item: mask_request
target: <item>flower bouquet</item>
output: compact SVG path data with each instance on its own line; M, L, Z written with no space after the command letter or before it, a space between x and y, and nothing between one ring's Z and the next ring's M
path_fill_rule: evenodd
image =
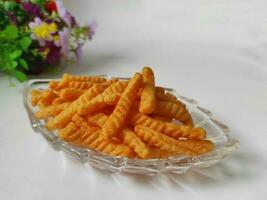
M0 71L7 73L9 77L14 76L20 81L23 81L27 79L27 74L38 74L46 70L57 70L60 62L67 61L80 58L82 47L87 40L91 40L95 32L95 23L85 26L79 26L75 19L63 6L61 1L47 0L11 0L7 1L0 0Z

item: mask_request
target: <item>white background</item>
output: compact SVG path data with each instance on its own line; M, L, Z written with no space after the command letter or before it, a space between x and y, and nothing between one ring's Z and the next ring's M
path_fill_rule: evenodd
M213 199L220 200L251 199L262 200L267 199L267 160L266 156L267 144L267 2L262 0L253 1L247 0L204 0L200 1L190 0L108 0L73 1L65 0L65 4L82 23L95 19L99 25L95 39L86 46L81 63L65 68L65 71L78 74L109 74L119 76L130 76L145 64L154 67L158 85L176 88L181 94L194 98L203 106L213 111L216 117L230 127L232 135L240 140L241 146L238 151L214 167L197 171L191 171L182 175L162 175L154 177L148 177L120 174L109 174L81 164L50 148L40 135L33 133L22 103L22 85L18 83L16 87L10 88L6 76L0 75L0 199L7 200L33 200L62 199L66 200L79 199L117 199ZM60 76L47 74L42 77L55 77Z

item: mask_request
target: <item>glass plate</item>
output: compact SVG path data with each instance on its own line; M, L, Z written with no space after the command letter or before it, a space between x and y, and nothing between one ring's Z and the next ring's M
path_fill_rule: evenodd
M44 120L40 120L35 118L34 114L37 108L31 106L30 90L40 88L44 89L48 88L48 84L51 79L34 79L36 80L31 80L26 83L23 93L23 101L32 127L35 132L41 134L55 150L64 152L68 155L76 158L83 163L88 163L97 168L112 172L124 172L137 174L152 175L169 172L178 173L184 173L191 168L200 168L212 166L234 151L239 146L239 142L230 136L228 127L215 119L210 111L204 108L200 107L196 101L190 98L182 96L173 89L165 88L169 92L177 96L179 100L186 104L196 126L204 128L207 132L207 139L211 140L215 145L215 149L208 153L193 157L184 156L182 155L174 156L164 159L149 159L145 160L137 159L132 159L121 157L114 157L103 154L92 149L84 148L79 148L64 141L59 138L56 131L51 132L46 129ZM114 78L118 78L123 80L127 80L127 78L112 77L105 75L101 75L107 79Z

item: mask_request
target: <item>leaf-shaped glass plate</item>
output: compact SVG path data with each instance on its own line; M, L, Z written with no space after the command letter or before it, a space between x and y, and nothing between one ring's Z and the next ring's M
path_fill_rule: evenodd
M33 89L47 89L50 79L34 79L36 80L31 80L26 83L23 93L23 101L32 127L35 132L41 134L51 145L56 151L62 151L71 156L76 158L83 163L87 163L97 168L112 172L124 172L137 174L152 175L169 172L178 173L183 173L192 168L199 168L208 167L215 164L231 153L239 146L239 142L230 136L228 127L215 119L210 111L204 108L200 107L196 101L190 98L182 96L173 89L165 88L169 92L177 96L179 100L186 104L196 126L204 128L207 132L207 139L211 140L215 145L215 149L208 153L195 157L191 157L180 155L171 157L164 159L150 159L146 160L136 159L132 159L121 157L112 157L88 148L79 148L64 141L59 138L56 131L51 132L46 129L44 120L35 119L34 113L36 112L36 108L31 106L31 102L30 91ZM101 75L107 79L114 78L118 78L124 80L128 78L111 77L107 75Z

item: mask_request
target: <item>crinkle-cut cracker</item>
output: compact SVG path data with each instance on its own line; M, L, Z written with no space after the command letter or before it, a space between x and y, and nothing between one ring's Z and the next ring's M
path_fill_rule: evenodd
M85 90L90 88L96 83L92 82L88 82L74 81L70 81L68 85L68 88L72 88L81 90Z
M104 140L100 137L99 136L99 132L96 132L92 134L82 143L85 147L94 149L95 150L99 151L112 156L133 157L134 156L134 152L127 146L119 143L108 140Z
M179 120L179 117L184 113L186 109L181 105L179 105L175 103L164 101L157 101L156 106L156 107L153 113L154 115L158 115L170 118L173 118Z
M149 152L149 150L146 144L142 142L142 141L133 131L128 128L125 128L121 131L120 138L124 144L128 145L130 147L134 150L136 154L142 158L144 158L148 156ZM109 117L102 113L98 113L88 118L88 123L92 125L102 127L108 119L108 118Z
M163 87L157 86L155 88L155 94L165 94L165 89Z
M155 85L155 79L153 70L151 68L146 66L147 67L143 67L142 71L141 75L142 74L143 81L146 85L146 83L148 84Z
M108 116L103 113L97 113L93 115L88 117L88 123L93 126L97 126L102 127L108 119Z
M149 150L150 153L149 154L146 158L147 159L155 159L168 158L168 157L177 155L177 153L175 152L168 151L153 147L150 147Z
M96 83L103 83L107 80L105 78L97 76L75 76L67 74L64 74L61 80L58 84L56 88L53 89L58 90L59 90L63 88L68 87L69 82L74 81L80 81L84 82L88 81Z
M58 98L58 96L54 91L50 90L44 90L41 96L39 102L38 100L38 105L43 106L48 106L52 104L50 103L52 103L54 99Z
M120 130L126 121L131 108L133 105L137 96L137 94L140 89L142 85L142 77L140 73L136 73L132 79L129 82L119 101L116 106L113 112L109 117L109 118L106 122L102 128L101 135L102 138L107 139L112 137L116 135Z
M120 95L118 94L114 94L104 95L100 94L88 102L85 107L83 105L78 108L77 112L81 115L86 115L95 112L104 108L109 105L114 105L119 101L120 97Z
M152 115L151 118L153 118L153 119L165 122L172 122L173 120L173 118L170 118L156 115Z
M71 103L64 103L57 105L53 105L46 107L41 108L35 113L35 117L39 119L45 119L52 116L53 117L57 115L62 111L67 108L70 104Z
M59 137L64 140L66 140L66 138L67 138L71 135L73 134L80 129L79 126L77 126L74 122L70 122L68 125L59 131Z
M60 89L59 94L60 98L66 101L71 101L75 100L85 92L85 90L81 90L72 88L66 88L61 90Z
M197 155L197 152L192 150L185 147L178 146L175 142L176 142L176 140L152 129L142 126L136 126L135 129L136 134L145 142L149 145L152 146L154 146L162 150L170 151L172 152L176 152L176 154L183 154L191 156Z
M139 112L146 114L151 114L154 110L156 106L155 89L155 85L154 74L151 68L147 67L144 67L142 71L142 76L144 84L143 88L141 92L140 103Z
M142 158L146 158L150 153L148 146L130 129L128 128L124 128L121 132L121 138L122 142L134 150L137 155Z
M33 89L31 92L31 104L32 106L36 106L37 105L39 101L42 96L43 92L43 90L41 90Z
M72 141L72 145L73 144L80 147L87 147L89 146L85 144L85 141L89 138L95 137L94 134L97 136L99 136L99 134L100 128L96 127L84 126L80 128L84 130L79 136L80 137L74 138L76 139Z
M57 98L56 98L52 101L51 105L59 105L67 102L65 101L67 100L65 100L60 97Z
M86 127L87 125L87 123L85 119L76 113L76 114L73 115L72 120L77 126L82 127Z
M199 154L203 154L208 152L214 149L214 145L211 141L207 140L180 140L176 141L176 144L182 147L184 147L192 150L197 152Z
M183 114L177 119L185 125L193 127L194 125L192 117L187 109L185 109Z
M112 84L107 88L105 90L103 93L103 95L112 94L116 93L119 94L123 93L123 92L128 84L128 81L118 81Z
M58 115L54 118L48 121L46 125L46 128L49 130L53 130L58 128L62 128L66 126L71 120L72 116L77 112L77 109L80 104L83 104L89 101L102 92L103 92L108 85L100 84L96 84L79 97L78 99L71 103L69 107L63 111Z
M137 113L133 112L131 114L130 123L134 126L141 125L147 127L171 137L176 139L180 138L197 139L195 140L203 139L206 135L206 133L204 129L200 128L192 128L188 126L183 125L179 125L172 123L162 121L154 119L148 116L141 113Z
M57 87L59 82L57 81L56 81L53 80L49 82L49 88L53 90Z
M84 115L85 115L91 112L92 104L92 100L93 102L96 98L98 102L100 98L101 101L101 99L106 98L106 96L117 94L122 94L126 87L128 83L129 82L123 81L119 81L117 82L112 84L104 90L104 92L100 94L90 101L84 103L79 105L79 114ZM102 109L101 107L100 109Z

